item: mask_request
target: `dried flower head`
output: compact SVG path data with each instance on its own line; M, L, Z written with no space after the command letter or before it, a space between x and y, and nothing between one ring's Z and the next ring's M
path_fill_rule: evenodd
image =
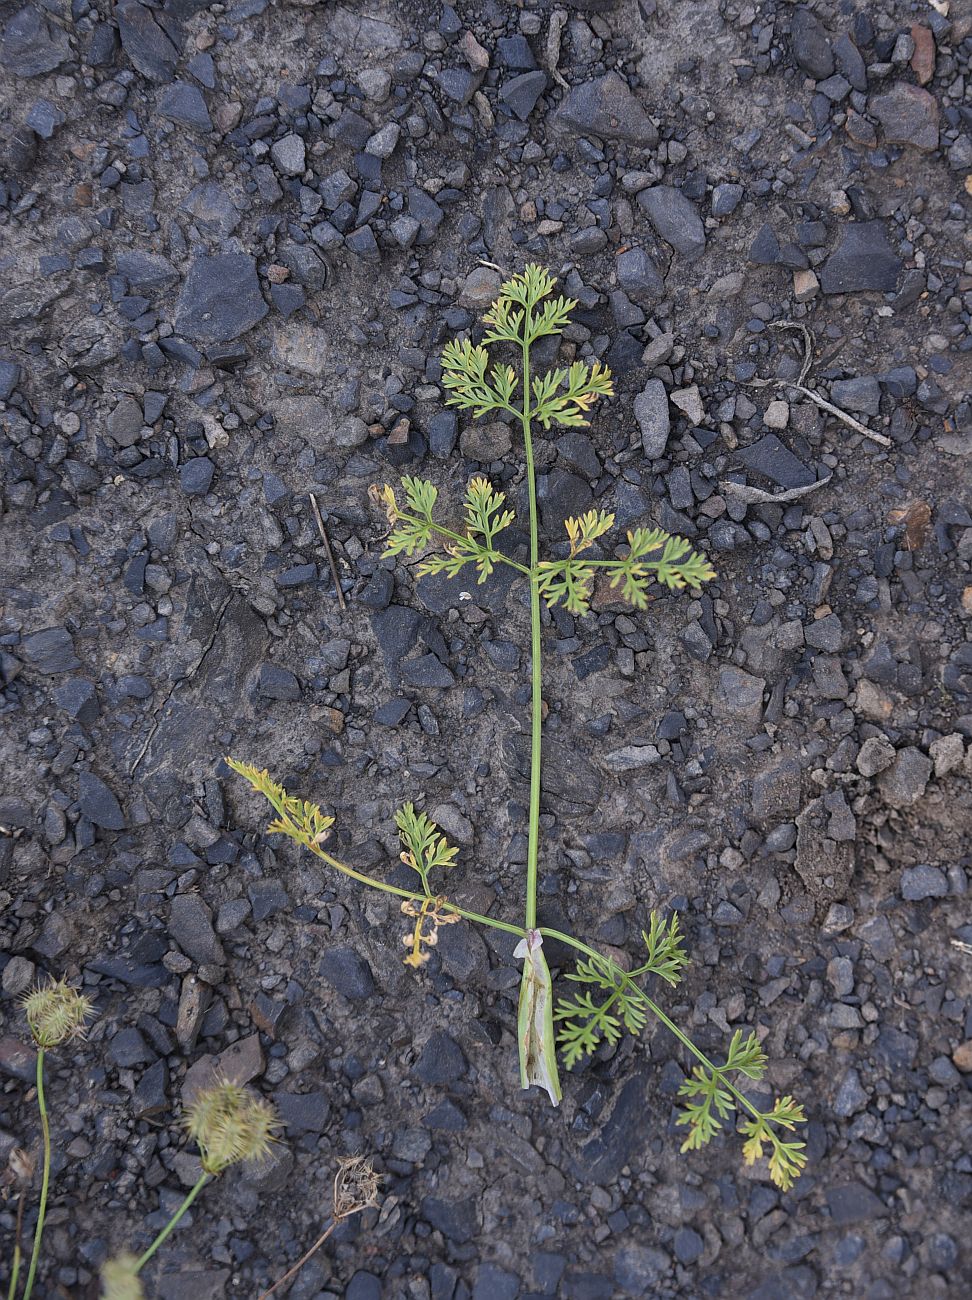
M375 1171L369 1158L360 1156L341 1158L334 1182L333 1193L333 1216L337 1220L369 1207L377 1206L380 1177Z
M31 1153L20 1147L14 1147L8 1157L8 1166L15 1180L28 1187L32 1181L36 1167L36 1159Z
M22 1004L31 1033L38 1047L48 1049L85 1036L87 1019L93 1015L92 1003L63 980L57 980L43 987L35 988L24 997Z
M280 1125L271 1105L238 1085L230 1082L220 1082L201 1091L185 1113L184 1126L199 1146L202 1168L211 1175L217 1175L232 1164L244 1161L260 1161L268 1156L273 1138L273 1130Z
M104 1263L101 1271L102 1285L102 1300L143 1300L144 1292L137 1274L137 1258L133 1255L126 1252Z

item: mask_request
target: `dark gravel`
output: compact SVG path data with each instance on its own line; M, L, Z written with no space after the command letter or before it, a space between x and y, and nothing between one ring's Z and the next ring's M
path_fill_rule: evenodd
M273 1098L286 1126L274 1161L210 1186L145 1277L151 1296L255 1296L320 1235L338 1156L369 1153L383 1176L383 1208L342 1226L296 1282L293 1297L514 1300L518 1297L950 1297L970 1289L972 1036L968 878L972 832L971 266L972 22L962 6L740 4L693 0L353 3L175 0L13 0L0 6L0 524L3 534L0 628L0 1161L39 1138L19 996L47 972L81 984L99 1010L87 1043L50 1054L47 1079L58 1150L39 1298L96 1295L99 1265L122 1246L144 1247L196 1177L176 1114L218 1072ZM540 918L634 957L651 907L680 910L693 963L679 991L655 990L706 1051L719 1054L736 1028L757 1029L772 1063L759 1097L791 1092L807 1105L809 1169L789 1196L743 1164L735 1135L680 1157L674 1098L690 1062L655 1025L568 1075L561 1110L519 1092L514 1037L519 967L512 936L449 925L422 974L403 967L401 913L263 833L267 817L220 762L228 752L264 766L337 817L335 849L361 869L400 879L393 809L414 798L461 847L447 891L474 909L517 919L526 849L528 619L522 590L502 571L480 586L381 561L383 525L367 487L411 471L432 477L453 520L468 476L485 472L520 516L503 543L523 554L526 501L515 428L443 410L438 359L443 340L473 328L507 270L544 262L579 303L561 354L605 361L618 389L587 430L553 430L536 445L544 546L560 542L564 516L596 506L682 533L711 555L719 576L698 598L659 598L641 615L599 586L591 616L544 615L546 739ZM806 323L816 340L807 385L886 440L872 441L801 396L799 338L782 321ZM347 604L340 610L308 493L319 501ZM10 1241L16 1205L0 1200L0 1239Z

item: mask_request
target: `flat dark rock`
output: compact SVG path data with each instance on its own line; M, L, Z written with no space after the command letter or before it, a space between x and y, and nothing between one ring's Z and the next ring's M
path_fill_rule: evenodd
M261 293L254 259L243 252L210 256L197 256L192 262L176 308L175 323L176 329L194 342L208 344L230 341L239 337L263 319L269 309Z
M840 242L823 267L820 277L821 288L825 294L848 293L866 291L894 292L903 265L891 246L884 223L878 220L848 224L843 230Z

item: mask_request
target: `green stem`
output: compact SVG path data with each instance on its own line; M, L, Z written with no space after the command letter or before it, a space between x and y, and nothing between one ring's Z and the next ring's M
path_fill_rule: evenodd
M36 1070L36 1082L43 1141L43 1161L42 1182L37 1221L35 1227L32 1251L23 1300L28 1300L31 1295L39 1260L46 1213L50 1179L51 1151L50 1130L45 1098L43 1074L44 1070L45 1049L41 1046L38 1050Z
M696 1045L661 1009L639 986L638 991L644 999L647 1007L653 1014L705 1068L719 1076L726 1087L734 1096L755 1118L765 1118L762 1113L730 1080L724 1067L715 1065ZM626 981L630 981L631 976L592 947L568 934L550 928L540 927L541 935L560 941L587 955L607 964Z
M191 1206L202 1189L211 1179L211 1175L204 1171L176 1211L135 1265L134 1272L138 1273L152 1257L168 1237Z
M427 895L379 881L348 866L302 836L296 833L293 837L313 852L323 861L341 873L367 886L410 901L421 902ZM526 930L522 927L465 909L447 901L443 905L444 910L451 912L471 922L484 925L523 937Z
M529 499L530 555L531 679L531 761L525 925L528 930L536 927L541 765L542 689L540 600L538 580L539 549L536 480L532 441L530 395L530 344L528 335L522 344L523 370L523 407L521 415Z
M17 1288L22 1260L21 1235L24 1206L24 1190L21 1190L18 1199L18 1207L16 1221L12 1269L8 1291L8 1300L14 1300Z

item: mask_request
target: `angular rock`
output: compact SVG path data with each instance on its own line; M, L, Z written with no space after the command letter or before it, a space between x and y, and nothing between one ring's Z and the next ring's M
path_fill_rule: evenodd
M204 344L227 342L237 338L258 323L269 311L260 291L255 259L244 253L232 253L212 256L202 255L195 257L192 261L176 307L175 328L192 341Z
M634 414L641 431L644 454L649 459L656 459L664 455L670 432L670 413L667 393L664 383L658 379L649 379L641 393L634 400Z
M20 656L39 672L51 675L73 670L81 666L80 660L76 657L73 640L66 627L44 629L29 635L18 648Z
M318 378L324 376L327 359L327 335L325 331L308 324L297 323L278 329L274 335L271 356L275 364Z
M301 176L305 170L306 160L305 144L303 138L295 133L289 133L280 139L273 142L270 148L271 157L278 170L286 176Z
M259 666L256 681L257 693L264 698L280 701L295 701L301 698L301 689L297 678L293 672L288 669L272 663L264 663Z
M737 458L750 472L763 476L783 489L789 489L808 486L816 481L814 473L787 448L775 434L769 434L747 447L738 449L736 453Z
M68 36L60 27L47 21L38 7L27 5L14 14L6 24L0 37L0 65L16 77L31 78L53 71L73 56Z
M171 82L179 56L179 51L173 42L156 22L153 12L137 0L125 0L114 7L114 17L118 25L122 48L138 71L151 80L162 82Z
M158 102L157 110L160 116L197 133L207 133L212 132L213 126L205 100L199 88L186 82L176 81L161 92Z
M132 288L151 291L164 288L179 278L179 273L168 259L159 255L136 251L118 251L115 261L117 272L126 279Z
M639 248L628 248L616 258L616 272L619 284L631 300L641 305L649 305L656 302L664 296L665 290L664 280L657 267L645 251Z
M94 683L84 678L74 678L57 687L54 692L54 699L59 708L84 726L97 720L100 715L100 707Z
M120 831L126 828L127 823L117 798L107 785L92 772L82 771L79 775L79 807L82 814L95 825L104 829Z
M729 712L753 722L757 721L761 715L766 681L732 665L723 665L719 671L719 694L722 705Z
M655 148L659 139L657 130L626 82L618 73L612 71L594 80L572 88L557 112L554 123L556 128L573 134L592 135L604 139L621 140L647 148Z
M839 245L825 263L820 274L820 285L825 294L846 293L868 291L894 292L903 263L891 247L883 220L852 223L844 227Z
M411 1069L416 1077L424 1083L432 1085L451 1085L466 1075L468 1068L466 1060L458 1044L443 1030L436 1030L431 1035Z
M213 928L210 909L203 899L197 894L179 894L171 899L168 931L172 938L189 958L200 965L221 965L225 959L222 946Z
M830 44L825 32L818 20L809 10L801 7L795 10L791 22L791 32L794 59L798 66L810 76L819 81L830 77L834 71L834 59Z
M205 496L211 487L215 473L215 464L207 457L194 457L182 465L179 472L180 485L186 496Z
M646 213L657 234L688 261L695 261L705 251L706 239L704 226L696 207L681 191L669 186L654 186L638 192L637 201Z
M214 181L205 181L192 189L182 204L183 208L193 216L197 224L202 228L223 236L231 235L240 222L241 214L236 205L224 189Z
M927 863L904 869L901 878L901 896L907 901L920 901L930 898L940 898L948 895L948 881L944 871Z
M526 122L547 86L547 77L543 71L527 71L505 82L500 91L500 99L521 121Z
M852 1182L828 1189L826 1193L827 1205L833 1220L839 1227L882 1217L888 1213L888 1208L878 1196L863 1184Z
M881 124L886 142L909 144L924 152L935 151L939 142L939 111L936 99L929 91L905 82L895 84L884 94L872 96L869 102L869 109Z
M898 751L893 763L879 778L878 785L884 800L894 808L909 807L922 797L932 772L932 761L920 750L912 746L907 746Z
M371 968L363 956L356 949L345 947L326 950L320 962L320 974L337 992L351 1001L363 1001L371 997L375 987Z

